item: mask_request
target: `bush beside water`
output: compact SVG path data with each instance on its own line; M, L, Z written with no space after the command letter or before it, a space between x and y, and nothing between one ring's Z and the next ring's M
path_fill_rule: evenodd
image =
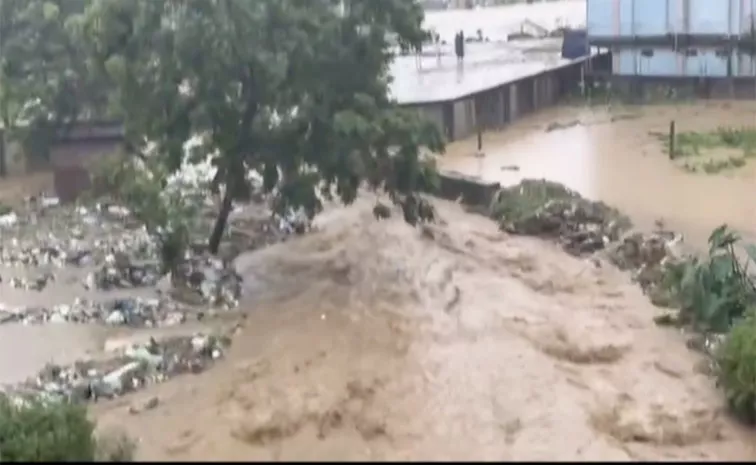
M88 419L85 407L67 403L32 401L20 403L0 394L0 462L55 462L132 461L135 445L124 436L114 435L100 438L96 437L94 424Z
M728 404L738 417L752 424L756 424L756 287L748 270L756 263L756 246L741 243L739 236L724 225L714 230L709 239L709 249L704 256L674 256L665 242L676 235L663 231L648 235L636 233L619 237L631 227L628 219L615 210L601 203L588 201L560 184L540 180L524 180L518 185L503 189L495 198L489 214L508 232L549 238L559 241L569 253L580 255L606 249L615 265L633 272L635 278L655 305L678 309L672 314L657 318L658 324L673 324L691 329L711 343L704 344L714 367L718 384L724 391ZM719 136L735 145L743 142L736 133L723 133Z

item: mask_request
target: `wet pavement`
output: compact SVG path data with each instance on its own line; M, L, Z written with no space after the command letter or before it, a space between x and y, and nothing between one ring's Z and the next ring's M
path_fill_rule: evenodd
M417 59L414 55L397 57L391 68L391 72L395 79L391 85L391 93L399 103L406 104L451 100L486 90L548 70L567 65L575 61L561 58L561 39L541 39L507 43L467 43L464 63L458 63L450 45L442 46L440 60L432 46L424 50L419 69Z
M570 0L529 5L518 5L496 8L427 12L424 26L435 31L441 36L440 60L435 45L426 45L420 64L414 55L399 57L391 67L391 72L395 79L391 86L391 93L401 103L418 103L450 100L495 87L504 83L520 79L571 62L561 58L561 39L540 39L506 42L508 34L520 32L522 21L531 21L549 30L567 26L581 27L585 25L585 0ZM471 42L466 44L464 66L458 66L453 47L454 36L461 28L467 38L475 38L479 28L487 42Z

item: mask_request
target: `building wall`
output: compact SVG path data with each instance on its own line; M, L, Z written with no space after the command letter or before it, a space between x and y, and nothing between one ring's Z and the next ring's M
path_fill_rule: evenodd
M447 142L469 137L481 131L502 129L515 120L535 111L552 105L570 91L576 89L586 68L606 60L609 55L600 55L587 60L574 63L502 85L498 87L455 100L425 104L407 105L418 110L435 122L446 136ZM601 64L601 68L609 66Z
M687 99L727 99L750 100L756 99L756 80L750 77L746 78L736 77L725 79L717 78L683 77L635 76L627 76L613 75L606 78L611 85L613 91L639 103L650 102L668 98Z
M747 54L736 51L729 52L721 48L705 47L694 47L678 51L670 48L626 46L613 49L613 73L622 76L682 76L715 77L719 78L743 76L756 76L753 57Z
M678 34L730 36L738 36L749 32L756 12L756 0L587 0L587 30L589 37L595 41L598 38L632 38L655 37Z

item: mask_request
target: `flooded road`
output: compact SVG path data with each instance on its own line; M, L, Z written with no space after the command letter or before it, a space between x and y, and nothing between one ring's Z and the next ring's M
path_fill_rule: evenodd
M756 236L756 163L751 162L740 169L714 175L686 172L670 161L656 133L667 134L670 121L675 119L678 132L712 131L720 127L756 126L756 110L749 102L709 102L606 109L598 107L560 108L545 111L520 121L500 133L489 133L484 136L484 158L473 157L478 141L470 140L450 145L441 162L441 168L460 172L509 185L514 184L525 178L545 178L565 184L589 198L606 202L627 214L641 227L651 227L656 220L663 219L670 228L684 233L688 242L702 244L712 229L723 223L728 223L747 237ZM563 128L547 131L548 126L555 122Z

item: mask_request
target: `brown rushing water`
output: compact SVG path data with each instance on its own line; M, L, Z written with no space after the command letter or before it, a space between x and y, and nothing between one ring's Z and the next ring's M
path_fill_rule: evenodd
M331 209L318 218L319 232L245 256L238 264L247 285L247 322L225 362L206 374L178 379L122 400L92 408L103 428L120 427L139 440L139 458L166 460L400 460L755 460L754 433L733 423L723 412L722 394L696 369L700 357L686 348L683 335L652 324L656 310L622 272L570 257L546 241L504 235L487 219L465 213L452 203L436 201L443 223L433 227L433 240L395 218L378 223L372 218L370 200L361 199L352 207ZM649 131L664 131L673 117L681 130L752 124L754 118L747 104L718 104L616 109L613 114L638 116L613 122L606 110L558 109L522 121L504 133L485 135L485 159L472 158L473 140L452 145L441 166L509 183L524 177L549 177L622 209L644 226L660 217L698 242L724 220L745 232L752 231L753 167L722 176L690 175L670 165ZM131 416L127 406L157 395L161 403L156 409ZM583 125L545 133L546 124L577 119ZM502 169L505 165L518 165L518 173Z
M163 460L585 460L754 460L753 432L740 427L724 415L721 395L710 380L695 369L700 358L685 347L684 336L653 324L656 311L627 276L609 266L597 268L590 262L569 257L555 246L535 239L504 236L489 220L462 212L457 205L436 201L443 224L433 227L433 240L395 218L377 224L371 214L372 202L360 199L353 207L330 210L319 218L319 232L248 255L238 264L249 285L249 317L226 362L209 373L164 385L125 402L98 406L94 412L103 428L118 426L140 439L140 457ZM143 403L151 395L162 400L159 408L134 416L126 414L129 402Z

